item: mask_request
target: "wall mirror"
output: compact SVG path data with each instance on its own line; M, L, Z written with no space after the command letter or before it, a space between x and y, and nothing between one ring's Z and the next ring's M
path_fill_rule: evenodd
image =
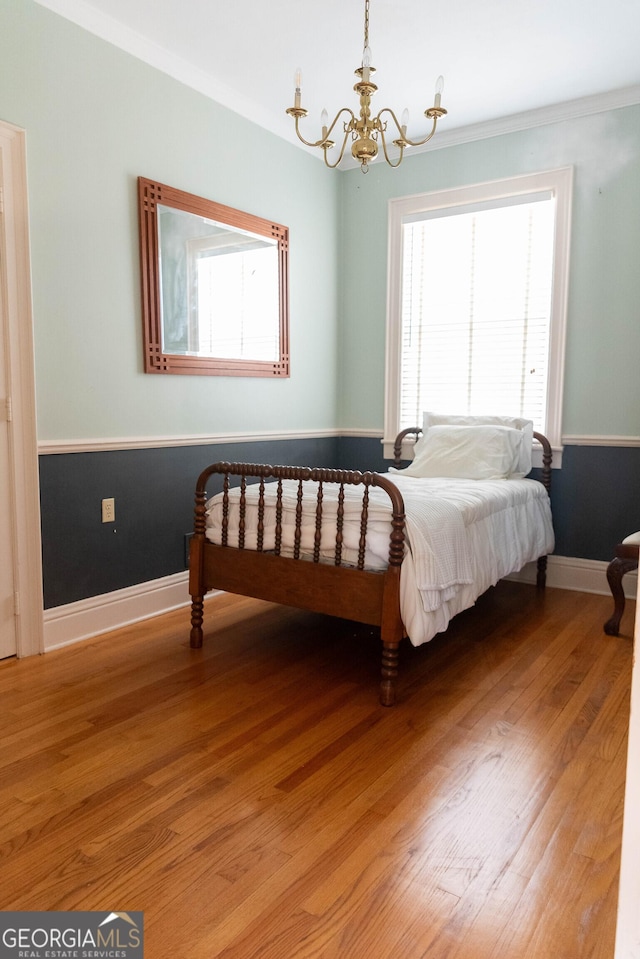
M289 373L288 229L281 225L141 177L138 182L145 373L288 377Z

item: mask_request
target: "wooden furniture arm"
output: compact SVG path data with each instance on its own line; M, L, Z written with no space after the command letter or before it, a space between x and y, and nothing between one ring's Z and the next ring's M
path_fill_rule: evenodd
M604 625L604 632L609 635L618 636L620 623L625 607L625 596L622 583L623 577L628 573L639 568L640 548L637 542L633 543L624 542L617 545L615 551L615 556L608 565L606 573L608 582L614 602L614 612Z

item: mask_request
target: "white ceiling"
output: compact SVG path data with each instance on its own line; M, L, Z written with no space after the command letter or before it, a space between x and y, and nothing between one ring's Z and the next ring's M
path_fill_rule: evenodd
M416 137L427 128L422 111L432 104L437 75L446 77L442 104L449 111L438 130L446 131L619 90L620 103L640 101L640 0L445 0L370 0L369 40L379 89L371 106L410 110L409 135ZM167 0L38 0L38 2L200 90L219 102L293 142L292 122L283 111L293 104L295 69L302 68L302 105L310 110L304 128L309 140L319 136L319 113L324 106L332 117L342 105L357 110L353 71L362 61L364 0Z

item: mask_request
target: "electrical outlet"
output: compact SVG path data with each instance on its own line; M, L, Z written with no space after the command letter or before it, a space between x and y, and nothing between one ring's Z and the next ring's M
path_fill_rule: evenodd
M102 523L111 523L115 522L115 498L106 498L102 500Z

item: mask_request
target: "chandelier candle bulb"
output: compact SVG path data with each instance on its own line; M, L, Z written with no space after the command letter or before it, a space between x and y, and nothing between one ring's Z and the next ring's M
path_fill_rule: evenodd
M301 103L301 71L299 67L295 73L294 79L295 91L295 107L300 109Z
M328 113L326 109L323 109L321 114L322 137L323 141L326 141L328 129Z
M362 78L363 82L368 83L370 79L370 72L372 56L370 47L367 44L364 49L362 63Z
M441 96L443 91L444 85L444 78L441 74L436 81L435 96L434 104L435 108L441 108Z

